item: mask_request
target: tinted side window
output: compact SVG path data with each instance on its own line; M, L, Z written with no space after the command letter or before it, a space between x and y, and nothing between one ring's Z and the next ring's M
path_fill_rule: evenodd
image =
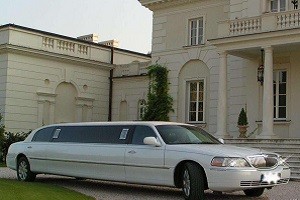
M144 145L144 142L143 141L145 137L157 137L155 133L152 128L151 128L147 126L136 126L135 130L133 134L132 140L132 144L140 145Z
M62 142L83 143L98 143L121 144L125 144L127 140L127 135L131 128L131 126L64 126L56 129L56 130L60 130L58 136L59 137L53 137L53 142Z
M56 142L64 142L83 143L98 143L100 140L100 132L99 128L101 127L91 126L64 126L66 127L62 127L58 128L61 129L57 138L53 138L53 141Z
M102 126L101 128L100 141L101 143L118 144L125 144L127 140L128 135L129 135L128 133L132 127L130 126Z
M39 142L47 142L51 141L52 136L53 132L53 131L55 127L48 127L43 129L42 129L35 133L35 134L32 139L32 141Z

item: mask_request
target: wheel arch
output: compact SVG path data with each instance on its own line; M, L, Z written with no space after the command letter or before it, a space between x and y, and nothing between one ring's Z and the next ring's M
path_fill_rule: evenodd
M174 183L177 188L181 188L182 186L182 178L181 174L186 163L195 163L202 171L204 178L204 188L207 189L208 189L208 183L206 173L204 169L198 162L191 160L184 160L180 162L176 165L174 172Z
M17 167L19 159L23 157L27 159L27 160L29 163L28 159L25 154L21 153L19 153L16 158L16 162L14 163L16 163L16 167Z

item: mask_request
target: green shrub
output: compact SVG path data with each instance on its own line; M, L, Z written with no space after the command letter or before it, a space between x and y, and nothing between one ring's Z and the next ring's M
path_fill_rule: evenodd
M4 135L4 139L2 143L1 149L2 155L2 160L5 161L9 146L14 143L17 142L25 140L25 138L32 132L30 131L26 133L22 132L18 133L5 132Z
M238 120L238 124L239 126L243 126L248 125L248 121L246 112L245 112L244 108L242 108L239 115Z

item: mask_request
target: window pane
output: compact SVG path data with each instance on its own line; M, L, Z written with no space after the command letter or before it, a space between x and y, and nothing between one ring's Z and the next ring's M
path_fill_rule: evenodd
M144 145L144 142L143 141L145 137L157 137L155 133L152 129L153 128L151 128L147 126L137 126L135 129L132 140L132 144L140 145Z
M286 9L286 0L280 0L280 11L285 11Z
M36 133L35 134L32 140L32 141L39 142L48 142L52 139L53 131L55 127L47 127L49 128L44 128L40 130Z
M273 114L273 118L277 118L276 115L276 108L275 106L273 111L274 113Z
M190 105L190 111L196 111L196 102L191 102Z
M282 71L281 73L280 71L279 77L280 83L286 83L287 77L287 72L286 71Z
M198 111L203 111L203 102L199 102L198 105Z
M279 98L279 106L286 106L286 95L280 95Z
M188 121L196 121L196 112L190 112L190 120Z
M203 25L203 18L202 18L198 20L198 24L200 28L201 27L202 29Z
M286 83L281 83L279 86L279 94L286 94Z
M204 82L202 81L200 82L199 83L199 91L203 91L204 89Z
M197 91L197 84L195 81L194 83L190 83L190 91Z
M276 107L276 102L277 104L276 100L276 96L274 96L273 99L274 106Z
M271 2L271 11L273 12L277 12L278 10L278 0L271 0L270 4Z
M279 118L286 118L286 107L279 107Z
M199 101L203 102L203 92L199 92Z
M190 97L190 101L197 101L197 92L191 92Z
M203 112L198 112L198 121L203 121L204 117L203 119Z

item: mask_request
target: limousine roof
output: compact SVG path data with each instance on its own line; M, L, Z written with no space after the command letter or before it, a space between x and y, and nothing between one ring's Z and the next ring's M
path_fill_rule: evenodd
M103 125L101 126L114 125L145 125L149 126L166 125L187 125L187 124L175 122L171 122L155 121L115 121L113 122L86 122L70 123L66 123L54 124L41 127L36 129L24 140L25 142L30 141L35 133L40 130L47 127L54 127L73 126L96 126Z
M64 123L48 125L48 127L53 126L87 126L104 125L152 125L156 126L157 125L187 125L185 124L176 122L172 122L154 121L115 121L113 122L88 122L70 123Z

